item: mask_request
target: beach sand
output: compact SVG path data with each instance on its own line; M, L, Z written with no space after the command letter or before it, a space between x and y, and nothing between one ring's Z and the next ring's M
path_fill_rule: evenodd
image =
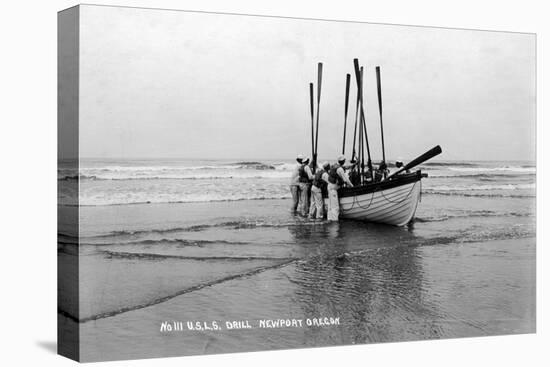
M118 205L80 208L80 320L81 360L88 361L186 355L367 343L526 333L535 332L535 231L532 201L518 198L472 198L425 195L418 209L416 222L412 226L400 228L384 225L351 221L332 223L313 221L289 215L289 200L247 200L228 202ZM324 317L338 319L340 325L269 328L259 328L259 320L285 319L310 320ZM220 325L221 330L187 330L187 321ZM161 333L162 322L182 321L185 330ZM59 244L60 256L75 256L75 245L66 241ZM253 328L247 329L227 329L226 321L245 321ZM76 322L69 317L64 322Z

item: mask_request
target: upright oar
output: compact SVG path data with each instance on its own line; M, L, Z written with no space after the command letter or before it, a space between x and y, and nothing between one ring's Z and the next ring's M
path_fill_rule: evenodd
M367 152L367 156L368 160L367 162L371 171L372 176L372 168L370 150L368 139L368 137L365 120L365 116L363 104L363 82L360 71L358 59L356 57L354 60L354 66L358 88L359 97L360 101L360 124L363 124L363 127L365 135L365 143Z
M310 97L310 101L311 121L311 147L312 151L311 155L313 159L313 157L315 153L314 130L314 106L313 83L309 83Z
M356 145L357 127L359 112L359 107L360 97L359 92L357 92L356 111L355 117L354 132L352 154L352 161L355 160L356 156ZM363 77L363 67L361 67L360 71L361 77L361 81Z
M385 162L385 156L384 135L383 125L382 108L382 103L381 84L380 67L376 66L377 87L378 97L379 112L380 120L381 138L382 144L382 157L383 157L382 161Z
M320 100L321 96L322 74L322 69L323 65L320 61L318 64L318 69L317 102L317 108L316 123L315 144L315 151L313 157L312 165L315 169L317 162L318 140L318 138L319 118Z
M359 174L360 179L360 183L363 184L364 180L364 143L363 137L364 135L362 125L362 116L360 112L359 125L359 129L358 150L358 160L359 164L357 166L357 171Z
M349 100L350 79L350 74L346 74L346 80L345 101L345 106L344 121L343 142L342 151L342 155L346 154L345 153L345 152L346 130Z
M368 140L366 140L367 151L368 155L367 167L368 167L371 173L371 177L373 174L373 169L372 162L370 156L370 152L368 144ZM364 115L363 115L361 119L362 119L362 124L364 132L365 139L367 139L367 136L366 123Z

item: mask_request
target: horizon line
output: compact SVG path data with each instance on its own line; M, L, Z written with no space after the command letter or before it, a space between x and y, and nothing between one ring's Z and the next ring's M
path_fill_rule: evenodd
M268 160L285 160L294 161L296 157L260 157L256 159L253 159L245 157L226 157L222 158L202 157L172 157L168 156L146 157L117 157L113 156L109 157L96 157L88 156L86 157L79 157L78 160L227 160L253 161ZM536 160L526 159L439 159L435 158L430 161L455 162L486 162L490 161L495 162L529 162L536 163ZM386 161L392 161L398 158L409 159L413 159L416 157L395 157L397 158L386 159ZM373 163L383 160L381 159L372 159ZM72 159L58 159L58 161L70 160Z

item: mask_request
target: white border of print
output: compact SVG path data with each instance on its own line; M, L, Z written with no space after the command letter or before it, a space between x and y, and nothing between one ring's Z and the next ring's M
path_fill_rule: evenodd
M56 326L56 127L56 11L75 5L77 1L55 0L47 1L4 2L0 14L0 42L2 46L0 87L1 95L0 119L3 129L1 151L3 173L2 177L3 249L1 272L3 299L1 303L2 327L0 332L2 351L0 357L4 365L70 365L74 363L55 354ZM543 224L548 205L545 194L541 189L548 177L542 143L547 134L542 125L542 111L550 99L543 96L543 85L549 86L548 75L542 73L543 59L550 60L548 48L542 48L543 41L550 33L543 2L528 0L519 2L464 0L451 2L426 0L398 1L389 0L376 2L343 0L329 2L285 0L210 0L98 1L94 4L131 6L295 17L363 21L369 22L528 32L537 33L538 61L537 104L537 223L537 335L473 338L282 351L133 361L109 362L114 366L157 366L204 365L209 366L308 365L329 366L340 365L401 366L405 365L440 366L496 365L500 366L541 365L546 354L542 345L548 345L548 320L541 311L548 308L548 293L543 293L545 279L549 279L547 269L541 265L550 261L544 248L547 231Z

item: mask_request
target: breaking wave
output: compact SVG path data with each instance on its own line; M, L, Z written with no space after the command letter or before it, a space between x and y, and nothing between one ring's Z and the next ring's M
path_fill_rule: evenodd
M309 225L313 226L318 224L315 222L305 220L301 221L298 220L277 222L271 222L260 220L235 220L209 224L203 224L187 226L137 230L122 230L114 231L98 235L86 236L81 236L81 238L98 239L110 237L137 236L153 234L167 234L181 232L198 232L215 228L224 228L236 230L241 229L270 228L281 228L299 226ZM192 244L196 243L197 245L214 243L233 244L247 244L244 242L226 242L218 240L214 241L204 240L181 240L185 244ZM154 244L157 240L151 242L146 240L140 244ZM100 245L102 244L85 243L89 245ZM133 242L130 244L138 244L141 242ZM178 243L180 240L174 240L174 243ZM167 241L165 239L157 241Z
M422 164L422 166L435 167L450 167L455 166L460 167L464 166L465 167L475 167L479 165L478 163L466 162L460 162L440 161L436 161L432 162L426 162Z
M414 218L414 222L424 223L435 222L441 222L457 218L487 217L530 217L534 215L533 213L509 212L497 212L490 210L474 210L470 211L466 211L459 213L447 213L439 215L431 216L422 216L424 217L417 216Z
M123 313L148 307L165 302L181 295L200 290L204 288L229 281L243 278L255 275L265 271L283 267L297 261L298 259L291 258L286 260L272 259L275 260L275 264L257 267L250 270L238 274L226 276L221 278L191 286L180 290L168 295L153 299L139 304L118 308L117 309L88 316L84 317L79 317L59 308L58 309L59 314L72 320L79 323L83 323L115 316Z
M524 173L528 173L532 174L536 173L536 167L516 166L503 166L501 167L448 167L448 169L452 171L469 172L507 172Z
M85 162L78 172L73 169L62 168L58 172L58 180L79 182L79 192L72 185L59 185L59 197L62 205L111 206L117 205L227 202L251 200L273 200L290 198L288 183L296 163L276 161L235 160L231 161L95 161ZM424 192L428 194L499 197L532 197L531 193L525 194L524 190L534 190L535 184L536 167L532 164L501 162L439 162L426 162L418 168L426 169L430 176L424 181ZM78 194L78 201L74 198Z
M456 185L457 186L448 185L434 186L426 188L425 192L437 192L441 191L445 192L450 191L482 191L505 190L524 190L535 189L535 184L499 184L495 185L470 185L466 186Z
M183 260L206 261L216 260L235 261L267 260L282 261L294 260L294 258L279 258L255 256L240 256L236 257L232 256L192 256L170 255L150 253L134 252L103 251L102 251L101 253L110 258L124 259L131 260L137 259L142 260L159 260L176 259Z
M268 163L256 161L241 161L232 163L218 164L194 165L157 165L109 165L94 167L80 167L79 174L75 174L75 169L58 169L58 180L136 180L159 179L195 179L248 178L270 178L287 177L290 171L294 168L295 164L283 163Z
M229 202L251 200L279 200L291 198L290 194L285 194L281 193L280 195L264 196L256 196L243 194L241 195L234 195L231 197L226 197L214 195L209 196L203 195L197 195L179 199L178 196L158 197L147 200L146 198L138 197L117 197L117 196L97 198L90 197L81 201L79 205L83 207L104 206L136 205L155 204L185 204L214 202Z
M437 195L452 196L475 197L500 198L535 198L535 194L516 194L494 193L479 193L457 192L440 192L427 190L422 192L425 194Z
M460 178L479 179L480 181L489 180L487 181L500 180L503 178L526 177L533 176L537 173L531 172L527 172L501 171L497 171L490 173L477 173L469 171L465 172L453 171L452 174L444 172L442 173L430 173L429 176L431 178Z
M164 238L160 239L148 239L135 241L133 240L113 243L112 241L106 242L97 242L79 243L80 246L96 246L94 247L110 246L114 244L118 245L147 246L170 245L174 245L178 247L201 247L209 245L243 245L250 244L247 242L242 242L222 240L197 240L173 238ZM128 234L128 232L120 232L119 236L123 236ZM58 243L65 244L72 244L69 242L58 241ZM144 231L142 234L155 233L151 231L150 232ZM156 231L157 234L163 231ZM189 229L188 232L192 232ZM98 237L102 239L102 236ZM166 232L171 232L170 230Z

